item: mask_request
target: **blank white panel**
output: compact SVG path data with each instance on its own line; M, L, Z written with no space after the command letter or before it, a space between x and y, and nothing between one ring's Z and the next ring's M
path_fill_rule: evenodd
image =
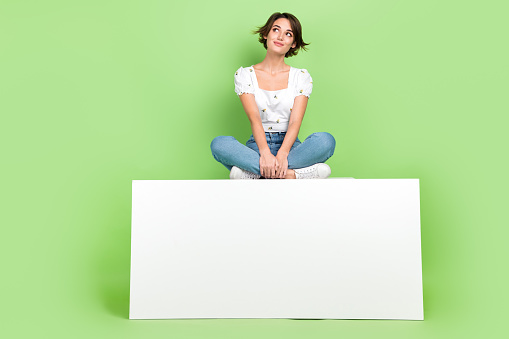
M322 180L133 180L132 221L130 319L185 318L301 318L340 319L423 319L420 230L419 179L328 179Z

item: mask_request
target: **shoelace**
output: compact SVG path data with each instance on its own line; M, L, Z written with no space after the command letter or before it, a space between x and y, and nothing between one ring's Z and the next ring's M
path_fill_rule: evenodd
M300 179L304 179L319 178L317 170L317 166L310 166L312 167L301 169L295 170L296 174L298 174L298 178Z

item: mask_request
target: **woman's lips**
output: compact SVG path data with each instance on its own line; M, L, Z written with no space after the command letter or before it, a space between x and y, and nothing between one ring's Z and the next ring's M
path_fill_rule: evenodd
M274 42L275 45L280 47L284 45L283 44L276 42Z

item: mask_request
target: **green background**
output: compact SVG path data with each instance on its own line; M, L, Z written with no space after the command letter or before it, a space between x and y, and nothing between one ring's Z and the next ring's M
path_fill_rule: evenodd
M363 338L459 338L500 337L507 334L508 277L507 218L503 210L507 207L509 51L507 42L509 5L507 1L396 1L256 1L185 2L148 0L26 1L4 0L0 3L1 221L0 335L6 338L114 338ZM299 17L309 50L286 60L292 67L307 68L313 78L314 87L299 137L326 130L337 138L336 154L329 160L333 176L363 178L420 178L424 299L425 321L365 320L128 320L130 244L131 179L227 179L228 171L211 157L209 144L216 135L233 135L245 143L250 133L248 121L233 88L234 70L260 62L266 52L250 32L276 11L289 12Z

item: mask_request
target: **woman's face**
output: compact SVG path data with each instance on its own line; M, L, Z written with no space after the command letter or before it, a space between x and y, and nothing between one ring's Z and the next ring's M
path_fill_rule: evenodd
M296 45L294 41L294 33L292 32L291 25L289 20L285 18L279 18L274 22L268 35L263 37L267 40L267 50L272 50L280 54L286 54L292 46L293 49Z

